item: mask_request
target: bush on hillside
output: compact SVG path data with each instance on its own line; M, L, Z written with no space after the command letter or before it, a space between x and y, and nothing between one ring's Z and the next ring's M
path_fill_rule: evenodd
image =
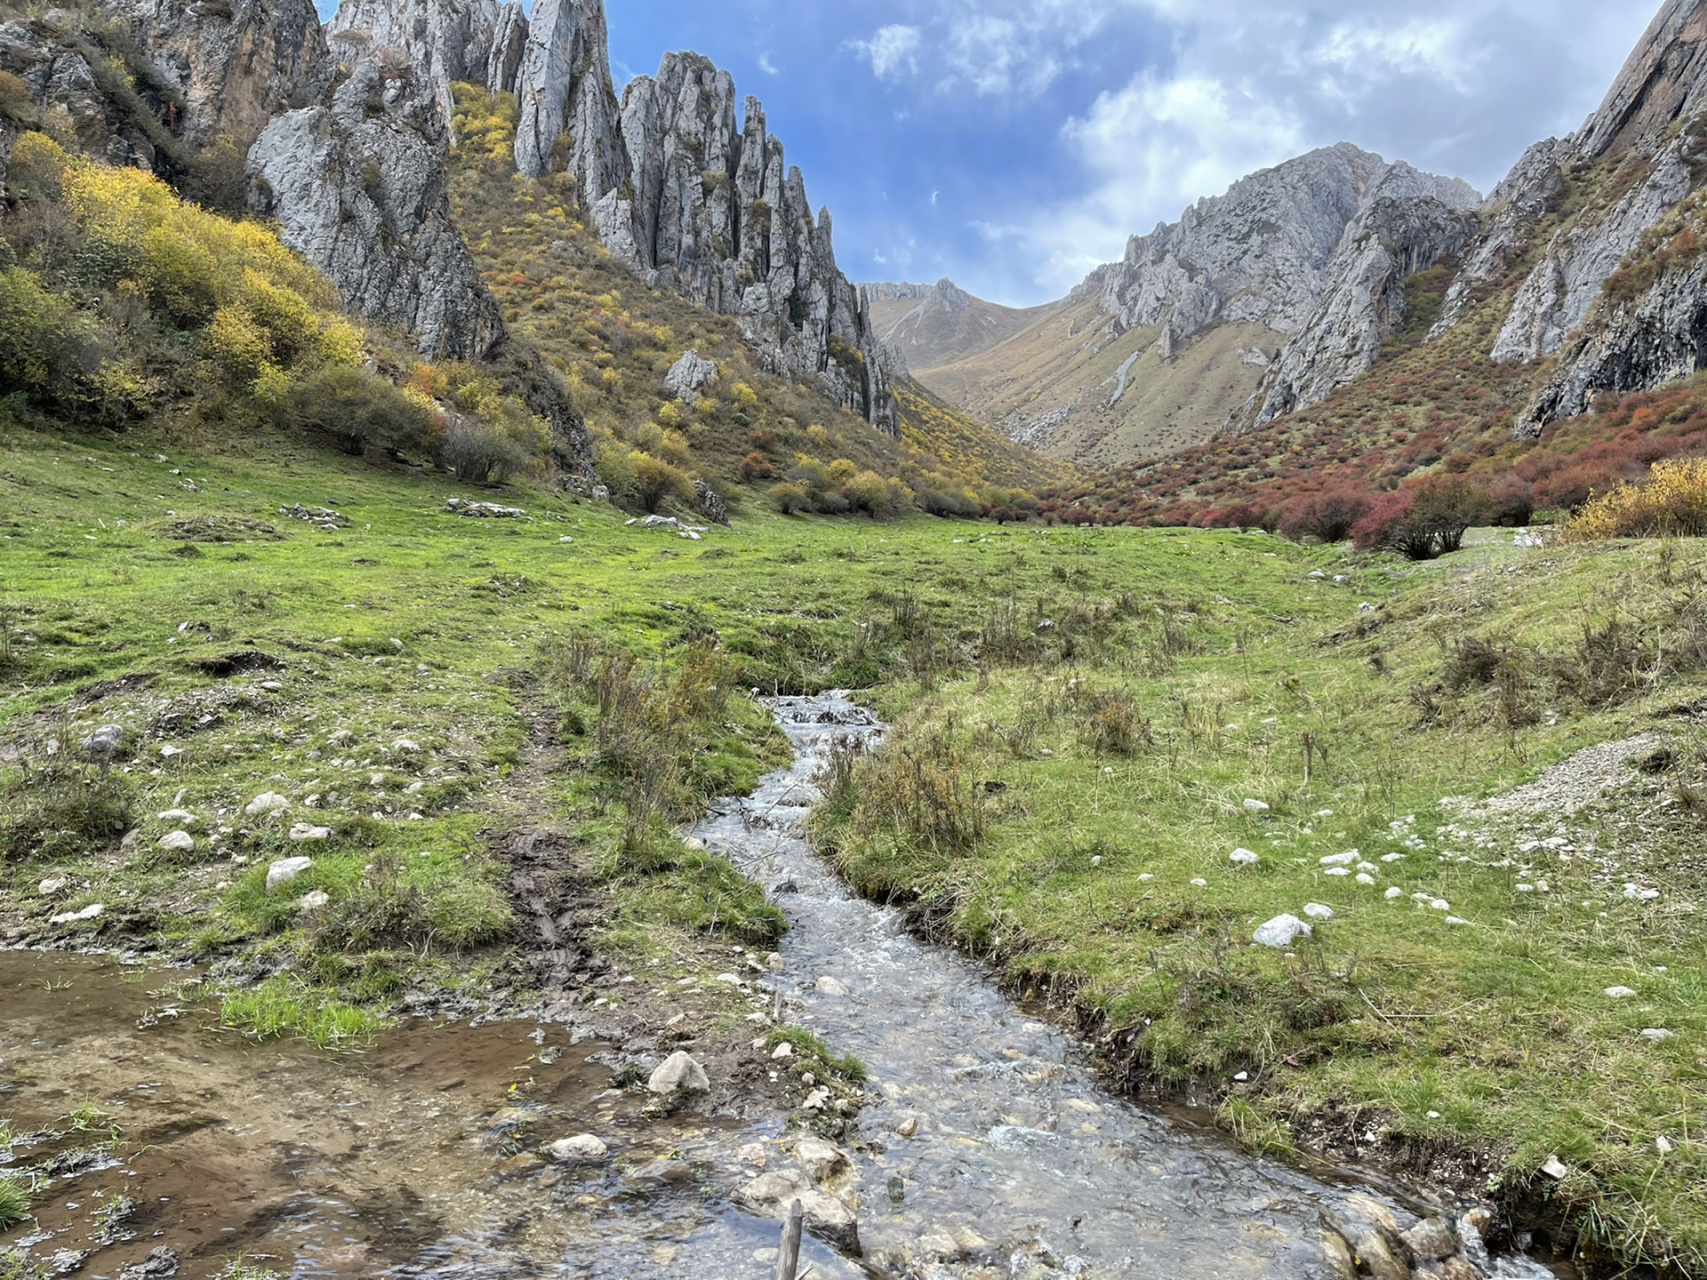
M1307 537L1313 537L1325 543L1341 542L1350 537L1354 528L1371 512L1375 499L1365 491L1343 487L1297 497L1283 506L1278 519L1278 531L1290 540L1301 541Z
M529 468L537 458L523 444L480 422L458 416L448 429L440 453L441 459L463 483L476 484L502 483Z
M1663 461L1655 465L1646 483L1626 484L1587 503L1565 528L1565 537L1576 542L1620 538L1685 537L1707 536L1707 457Z
M1486 491L1462 476L1434 476L1379 498L1353 531L1353 541L1360 550L1385 549L1415 560L1432 560L1461 549L1466 530L1488 517L1490 501Z
M348 366L331 366L314 374L291 390L279 413L284 423L297 430L331 435L346 453L359 457L369 449L431 451L436 445L442 419L432 402L417 392L401 389L376 376Z

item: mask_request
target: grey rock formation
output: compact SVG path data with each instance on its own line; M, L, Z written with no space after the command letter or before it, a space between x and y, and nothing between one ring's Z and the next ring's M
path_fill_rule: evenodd
M719 369L715 362L700 356L696 351L688 351L683 354L667 373L664 380L665 387L674 397L691 405L697 403L704 389L716 381Z
M1414 194L1407 174L1394 184L1400 195L1380 191L1347 227L1340 247L1328 269L1323 298L1297 337L1287 344L1269 368L1253 401L1255 425L1317 403L1372 368L1384 343L1402 327L1406 312L1405 281L1461 250L1478 228L1477 216L1463 208L1453 208L1430 195Z
M344 0L327 28L333 54L347 63L367 57L396 56L423 70L432 84L447 121L454 109L451 86L458 81L479 84L496 93L515 90L529 28L520 4L486 0Z
M358 64L327 105L292 111L270 123L251 149L248 166L256 211L277 219L283 240L325 272L338 287L346 303L377 322L397 325L414 335L419 350L430 358L482 359L491 353L504 334L501 318L464 241L452 223L445 168L447 133L432 87L405 68L368 59Z
M1102 308L1123 329L1163 325L1161 354L1171 358L1175 345L1220 321L1262 323L1286 335L1300 332L1330 286L1329 271L1357 214L1375 197L1428 196L1450 209L1478 208L1482 197L1460 179L1432 176L1342 143L1243 178L1221 197L1203 199L1186 211L1178 223L1160 225L1150 235L1132 238L1123 261L1097 270L1078 290L1098 293Z
M1662 135L1674 122L1707 111L1707 5L1701 0L1667 0L1626 62L1604 102L1576 137L1577 149L1582 156L1593 159L1640 147Z
M743 122L737 123L733 78L696 54L667 54L656 78L638 77L623 93L620 134L626 156L626 183L593 203L593 218L606 244L652 287L668 287L715 312L735 316L772 373L817 379L849 408L893 435L899 429L888 374L865 303L836 265L829 213L813 217L800 170L786 166L782 143L768 134L765 115L757 99L746 99Z
M181 95L184 116L173 124L188 143L199 146L225 135L245 149L278 112L310 104L327 88L332 67L313 0L221 0L216 4L191 0L97 0L108 12L130 23L137 42L163 80Z
M618 108L609 69L608 36L602 0L536 0L517 84L520 113L515 152L518 171L534 178L552 168L553 153L560 133L569 132L571 152L566 169L576 180L584 208L623 183L626 177L618 123Z
M1534 362L1563 350L1567 334L1579 328L1609 279L1650 228L1691 191L1693 180L1689 157L1682 153L1691 140L1679 137L1655 158L1645 177L1597 221L1573 225L1558 233L1514 300L1512 310L1493 348L1492 359L1500 363Z

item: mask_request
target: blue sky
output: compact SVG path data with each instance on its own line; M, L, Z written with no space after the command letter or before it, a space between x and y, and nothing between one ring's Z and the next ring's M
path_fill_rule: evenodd
M988 0L607 0L616 80L654 72L665 49L696 49L733 73L741 91L763 99L771 129L805 173L810 197L834 213L838 258L853 278L933 281L945 275L991 300L1025 306L1059 297L1095 265L1120 256L1127 236L1171 219L1198 196L1217 194L1242 174L1340 139L1491 189L1529 143L1574 129L1598 103L1658 5L1654 0Z

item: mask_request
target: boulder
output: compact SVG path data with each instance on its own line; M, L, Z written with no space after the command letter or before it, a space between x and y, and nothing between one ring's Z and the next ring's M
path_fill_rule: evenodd
M298 856L271 862L266 877L266 891L271 893L290 884L314 865L312 858Z
M702 1091L710 1089L710 1081L703 1067L692 1057L684 1051L676 1051L653 1071L648 1081L648 1088L651 1093L663 1096L673 1095L679 1091Z
M1460 1242L1455 1231L1441 1218L1430 1216L1401 1234L1401 1238L1419 1259L1438 1261L1460 1252Z
M254 797L245 807L244 812L248 817L262 817L287 809L290 803L286 797L277 793L267 792Z
M102 726L81 741L81 749L95 755L109 756L115 754L123 744L126 735L124 727L115 723Z
M793 1202L799 1199L805 1212L805 1227L812 1234L854 1257L860 1253L857 1220L852 1211L839 1200L816 1189L805 1173L792 1169L760 1175L736 1189L733 1198L737 1205L751 1212L783 1221L787 1219Z
M562 1139L551 1144L549 1151L551 1158L558 1163L594 1163L604 1160L608 1154L608 1145L594 1135L583 1134Z
M829 1143L816 1139L802 1139L795 1149L795 1155L802 1167L814 1181L821 1184L851 1171L852 1166L847 1156Z
M1298 938L1312 936L1312 927L1294 915L1284 914L1267 921L1254 932L1253 939L1257 944L1277 949L1283 949L1293 944Z
M719 371L716 363L700 356L695 350L684 353L665 375L664 383L666 388L674 397L691 405L699 401L703 391L717 380Z
M180 830L176 830L161 838L157 843L157 847L164 852L179 854L193 852L196 847L194 837L187 832Z
M297 823L292 826L289 832L289 839L294 842L312 842L325 841L331 838L332 833L330 828L306 823Z
M482 360L505 336L501 316L451 215L447 174L448 134L434 91L403 63L366 59L358 63L327 105L288 112L269 123L249 152L248 167L254 211L276 221L282 240L323 271L334 282L345 302L371 320L407 329L421 354L433 360Z

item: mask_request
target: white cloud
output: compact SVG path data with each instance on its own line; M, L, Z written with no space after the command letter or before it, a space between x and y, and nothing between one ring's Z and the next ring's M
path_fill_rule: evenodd
M880 79L898 78L904 70L916 70L916 56L921 43L921 31L917 27L894 24L879 28L869 41L854 41L851 45L871 64L874 74Z
M761 71L770 76L776 76L780 74L780 70L774 63L768 50L764 51L759 56L757 65Z

